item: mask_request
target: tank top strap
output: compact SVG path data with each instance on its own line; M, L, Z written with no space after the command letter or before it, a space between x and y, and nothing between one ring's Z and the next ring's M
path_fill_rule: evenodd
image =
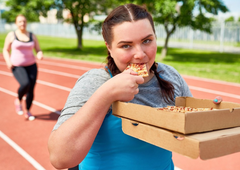
M12 33L14 33L14 37L17 41L18 39L16 35L15 31Z
M105 69L106 67L109 73L111 78L113 77L113 76L109 68L107 67L109 66L105 66Z
M30 40L28 41L33 41L32 32L29 32L29 36Z
M29 41L28 42L34 41L33 40L33 35L32 37L33 33L31 32L29 32ZM19 41L20 41L17 36L14 30L14 38Z

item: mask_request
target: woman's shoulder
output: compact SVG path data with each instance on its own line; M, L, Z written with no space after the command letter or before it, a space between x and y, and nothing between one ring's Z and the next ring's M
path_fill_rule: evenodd
M92 69L86 72L86 74L94 76L107 77L109 77L110 76L107 71L103 68L94 68L96 69Z
M14 31L10 31L7 35L14 35Z
M97 69L92 69L83 74L78 80L79 81L83 80L92 81L105 81L109 79L110 79L110 75L109 74L104 68L99 68Z
M6 37L6 39L11 40L9 41L13 41L13 40L15 37L14 31L12 31L8 33Z
M173 67L172 66L161 63L158 63L158 67L157 70L163 78L170 81L172 80L176 81L174 80L179 81L181 78L181 76L179 72Z

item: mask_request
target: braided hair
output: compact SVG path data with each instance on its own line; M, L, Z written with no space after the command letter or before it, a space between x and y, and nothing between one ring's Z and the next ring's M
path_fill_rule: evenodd
M147 19L149 20L151 25L154 32L155 34L155 30L153 21L152 17L148 11L144 8L140 6L132 4L126 4L128 5L123 5L116 8L112 11L104 21L102 27L102 34L104 39L107 44L111 46L111 45L113 38L112 28L116 25L120 24L124 22L130 22L139 20L143 19ZM157 70L157 64L155 61L154 64L151 66L150 71L154 73L158 80L162 95L165 102L169 103L174 100L174 87L171 82L167 81L160 77L160 73L164 72L163 71L159 72ZM113 76L117 75L117 74L121 73L114 61L109 51L108 52L107 61L107 65Z

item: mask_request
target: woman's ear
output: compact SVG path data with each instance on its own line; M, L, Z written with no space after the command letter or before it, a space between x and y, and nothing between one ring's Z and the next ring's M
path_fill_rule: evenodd
M105 42L105 44L107 48L111 55L111 49L110 44L109 46L107 42Z

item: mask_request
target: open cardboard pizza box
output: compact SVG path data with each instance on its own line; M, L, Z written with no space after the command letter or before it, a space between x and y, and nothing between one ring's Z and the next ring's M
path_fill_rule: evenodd
M199 157L203 160L205 160L222 156L234 153L240 151L240 127L226 129L196 134L189 135L177 134L174 132L142 123L123 118L122 119L122 129L124 133L131 136L152 144L160 147L186 156L195 159Z
M176 112L163 111L156 108L131 103L119 102L114 102L112 106L113 115L120 117L126 118L147 124L178 132L184 134L188 134L202 132L210 131L214 130L227 128L240 126L240 104L236 103L227 102L223 101L221 104L217 105L212 102L212 100L192 98L193 97L177 97L175 103L176 106L181 106L197 108L213 108L218 110L191 112L182 113Z

